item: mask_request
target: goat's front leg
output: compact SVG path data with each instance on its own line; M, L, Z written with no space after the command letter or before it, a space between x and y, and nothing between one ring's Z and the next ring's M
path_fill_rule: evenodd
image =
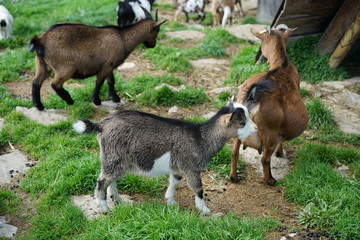
M101 101L99 96L101 88L105 80L106 76L104 76L98 75L97 78L94 90L93 89L92 97L93 103L96 105L101 105Z
M241 144L241 140L237 138L233 138L233 145L231 161L231 167L230 178L231 182L235 183L239 182L237 171L238 162L239 156L239 149Z
M108 89L108 96L111 97L113 102L120 102L120 98L117 94L115 90L115 81L114 76L112 71L107 77Z
M201 213L201 215L205 215L210 213L210 209L206 206L203 197L203 191L201 178L200 173L201 172L189 171L186 175L188 185L191 188L195 195L195 201L196 207Z
M169 185L165 194L165 199L167 199L167 203L168 205L172 205L176 203L176 201L174 199L174 195L176 187L180 182L182 178L182 176L178 175L170 174L169 181Z

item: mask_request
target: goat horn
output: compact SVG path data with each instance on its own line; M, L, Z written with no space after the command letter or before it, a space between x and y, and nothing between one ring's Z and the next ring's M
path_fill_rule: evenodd
M267 31L270 35L271 33L271 27L269 26L267 26Z
M158 20L158 8L156 8L155 13L155 22L159 21Z
M275 29L278 30L282 30L283 29L288 30L289 28L287 25L283 24L279 24L278 27L277 25Z

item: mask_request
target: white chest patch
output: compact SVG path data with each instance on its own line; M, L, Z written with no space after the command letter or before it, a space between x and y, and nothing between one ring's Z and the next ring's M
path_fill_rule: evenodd
M154 164L151 170L149 171L143 171L143 170L136 172L136 174L149 177L156 177L164 175L171 175L169 174L173 172L172 171L170 167L170 162L171 154L170 152L166 152L166 153L154 161Z

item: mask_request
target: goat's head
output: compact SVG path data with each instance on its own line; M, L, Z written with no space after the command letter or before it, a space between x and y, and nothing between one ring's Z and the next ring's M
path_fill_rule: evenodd
M150 10L148 7L144 6L138 1L130 1L124 0L126 1L119 1L116 11L117 13L117 22L119 26L123 27L135 24L135 23L140 21L144 19L153 19L151 15Z
M234 96L233 98L229 99L229 101L226 107L229 108L230 114L224 115L222 118L222 126L225 127L228 138L232 138L236 137L240 139L244 139L256 133L257 131L257 127L255 123L250 119L248 110L246 107L239 103L233 101Z
M288 28L285 24L281 24L274 28L267 27L267 29L259 32L255 31L251 29L252 34L261 40L261 50L263 55L268 58L271 52L275 51L276 50L280 48L278 47L286 48L286 42L289 37L296 28Z
M153 48L156 46L156 42L158 33L160 30L160 26L168 20L164 20L160 22L158 22L158 12L156 8L155 15L155 21L150 21L149 33L144 40L143 44L148 48Z

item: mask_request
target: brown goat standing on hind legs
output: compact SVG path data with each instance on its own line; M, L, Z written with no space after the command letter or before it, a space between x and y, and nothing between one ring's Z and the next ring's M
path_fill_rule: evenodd
M250 31L261 40L261 49L262 53L268 60L270 67L268 72L255 75L246 80L239 88L237 100L240 104L243 103L249 109L250 117L258 127L258 134L247 138L245 140L233 139L233 145L230 178L232 182L238 182L238 178L236 170L238 161L240 144L243 143L244 148L249 147L257 149L262 155L261 160L263 168L264 178L264 182L269 185L274 185L276 182L271 173L270 163L272 154L275 152L278 157L283 156L282 146L282 142L293 139L303 133L307 126L308 118L307 110L300 95L300 79L297 70L287 56L286 49L286 41L291 34L296 29L290 29L285 25L281 24L275 29L269 29L266 31L258 32ZM262 93L255 96L254 92ZM280 31L281 28L285 29L285 32Z
M81 79L96 75L96 84L92 96L93 102L96 106L101 104L99 93L102 85L106 78L109 88L109 95L115 103L121 101L114 88L114 79L113 70L123 63L136 46L142 43L149 48L153 48L156 44L156 39L161 26L166 20L157 23L157 13L154 21L153 19L145 19L133 25L124 27L112 26L97 27L76 23L67 23L57 24L51 27L39 37L36 36L32 38L29 44L29 51L36 51L35 64L36 62L36 73L33 79L32 92L32 99L35 106L38 110L43 110L44 107L40 99L40 90L43 83L50 75L54 70L54 78L51 85L57 94L70 105L74 103L70 95L63 87L64 82L72 78L76 78Z

